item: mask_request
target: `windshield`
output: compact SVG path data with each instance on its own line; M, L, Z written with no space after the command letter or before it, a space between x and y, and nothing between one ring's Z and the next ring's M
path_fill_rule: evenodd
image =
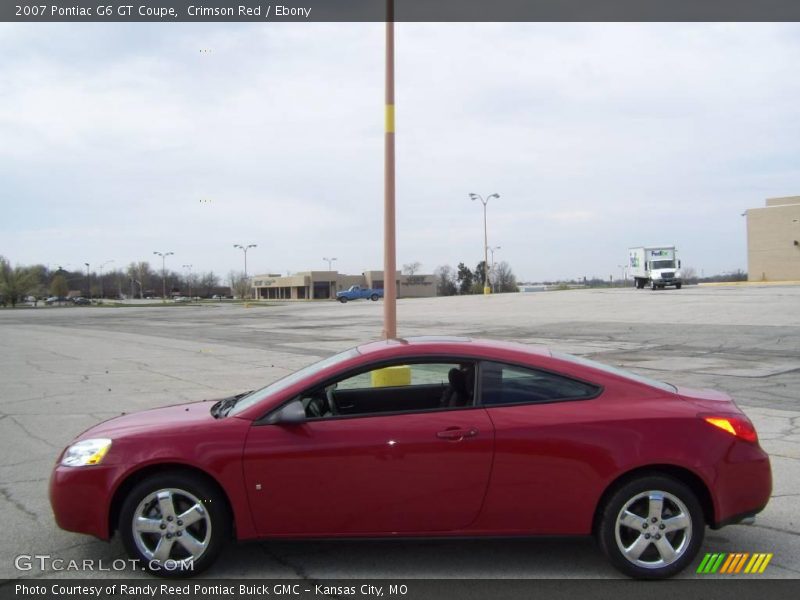
M551 352L553 357L570 362L587 366L615 375L626 378L669 392L676 392L677 388L670 384L638 375L628 371L610 366L602 363L585 358L556 352Z
M651 261L651 269L675 269L675 260L659 260L657 261Z
M278 393L309 377L322 370L340 363L359 355L358 349L352 348L307 366L287 376L282 378L263 388L252 392L238 400L227 414L229 416L235 415L250 407L267 396Z

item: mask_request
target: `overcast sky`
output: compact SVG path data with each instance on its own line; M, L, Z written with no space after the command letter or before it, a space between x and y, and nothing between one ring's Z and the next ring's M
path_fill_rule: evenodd
M762 205L765 197L800 194L800 24L401 24L397 26L397 163L398 265L419 260L425 272L463 261L474 267L483 254L483 210L467 194L501 194L489 204L489 244L502 247L494 258L508 261L521 280L619 275L629 245L676 244L684 263L707 275L746 267L745 209ZM223 274L242 267L242 254L233 244L259 244L247 257L250 274L327 268L323 257L337 256L336 269L349 273L382 268L383 136L383 24L87 24L0 24L0 252L14 263L80 266L114 260L108 268L146 259L161 266L153 251L174 251L167 265Z

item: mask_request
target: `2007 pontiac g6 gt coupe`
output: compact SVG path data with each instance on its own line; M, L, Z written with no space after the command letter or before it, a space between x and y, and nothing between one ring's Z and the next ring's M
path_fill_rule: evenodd
M671 577L692 562L701 545L705 527L718 528L753 516L766 506L772 486L769 460L750 421L727 395L716 391L679 388L538 346L454 338L421 338L368 343L313 364L260 390L220 400L165 407L114 418L83 433L61 454L50 481L50 499L59 527L108 539L117 531L130 555L156 574L185 576L210 567L227 539L353 537L594 535L613 565L633 578Z

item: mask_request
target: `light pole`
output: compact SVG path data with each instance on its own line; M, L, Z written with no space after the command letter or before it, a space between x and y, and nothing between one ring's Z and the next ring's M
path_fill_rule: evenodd
M495 276L495 267L494 252L501 249L501 246L495 246L489 247L489 251L491 254L491 272L494 279ZM493 279L492 284L492 292L495 293L495 284Z
M395 137L395 55L394 0L386 0L385 43L385 122L384 149L384 298L383 307L384 318L383 339L392 339L397 337L397 326L396 303L397 295L396 272L396 176Z
M332 275L332 262L337 260L336 256L331 258L324 258L322 259L328 263L329 279L329 298L333 298L333 286L331 285L334 281L331 281Z
M165 261L167 256L174 255L174 252L168 252L164 253L156 251L154 251L154 255L159 255L162 259L162 302L166 303L166 288L165 279L166 275L165 266Z
M181 266L187 270L187 282L189 286L189 297L191 298L193 297L192 292L192 279L191 270L193 266L193 265L189 264L185 264Z
M87 295L90 301L91 299L90 278L90 264L87 262L83 264L85 264L87 271Z
M109 260L99 265L100 279L100 296L102 300L104 298L103 277L103 269L106 265L114 262L114 260Z
M623 287L626 287L627 283L627 265L618 265L618 266L621 270L623 282Z
M250 244L246 246L239 244L234 244L234 248L238 248L242 250L244 254L244 274L246 282L247 280L247 254L248 250L252 248L256 248L258 246L255 244ZM248 281L247 291L245 295L249 297L249 293L250 287Z
M495 193L488 195L485 199L478 194L470 193L469 195L472 200L479 200L483 204L484 224L484 248L485 252L484 267L484 294L489 294L491 291L488 280L488 248L487 215L487 205L490 198L500 198L499 194Z

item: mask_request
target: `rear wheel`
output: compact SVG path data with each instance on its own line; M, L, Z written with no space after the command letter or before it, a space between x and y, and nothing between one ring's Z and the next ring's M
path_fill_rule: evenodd
M143 481L131 490L121 507L119 529L123 544L131 557L139 561L140 566L156 575L166 577L185 577L200 573L209 567L216 559L230 531L230 517L225 500L217 488L200 478L180 472L158 474Z
M682 285L682 283L677 283L676 285L676 289L681 289Z
M667 578L677 574L693 561L702 543L705 525L702 509L695 495L688 486L670 477L659 475L652 475L636 479L623 485L612 494L604 505L596 534L601 548L615 567L622 572L634 578L649 579Z

